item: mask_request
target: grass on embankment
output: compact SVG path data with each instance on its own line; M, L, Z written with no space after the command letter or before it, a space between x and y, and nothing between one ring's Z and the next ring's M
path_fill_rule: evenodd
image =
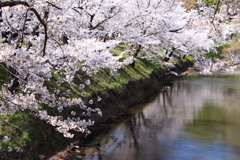
M60 87L61 93L63 93L70 89L72 92L68 97L81 97L86 102L90 99L100 96L103 100L90 106L93 108L97 107L101 109L103 113L103 117L99 117L96 113L90 117L86 117L97 121L106 120L113 114L117 113L126 107L125 105L129 105L132 100L136 97L135 100L142 96L140 93L153 91L148 86L155 85L150 83L162 83L157 81L148 81L154 76L160 76L156 74L161 72L161 76L165 77L165 71L167 67L156 65L148 59L138 59L136 62L134 67L130 65L118 70L119 76L109 76L111 70L107 69L101 69L97 74L90 78L84 75L85 73L80 70L74 78L74 83L78 86L71 88L66 84L59 86L56 84L57 74L54 75L45 85L53 90ZM45 122L35 118L29 113L19 111L11 115L4 116L0 116L0 139L7 135L11 140L7 142L0 141L0 147L20 147L24 149L24 153L8 152L5 150L0 150L0 157L16 157L25 156L31 154L32 150L36 151L36 155L55 148L55 147L65 143L67 139L55 131L55 129ZM80 114L81 112L78 106L72 107L64 108L63 112L59 113L56 108L51 108L47 106L43 106L42 110L48 108L48 114L57 114L66 117L71 114L69 113L73 110ZM78 85L86 82L87 78L91 80L91 85L86 85L85 90L88 95L84 98L80 96L82 92ZM8 80L7 73L1 65L0 67L0 78L1 85ZM117 57L125 47L120 45L116 49L112 51ZM193 60L192 56L186 56L186 60ZM138 86L142 89L138 91ZM118 108L124 107L119 111ZM48 146L39 147L42 145L46 145Z

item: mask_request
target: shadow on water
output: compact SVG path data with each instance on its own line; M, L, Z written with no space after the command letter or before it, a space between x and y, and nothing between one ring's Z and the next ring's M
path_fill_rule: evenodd
M95 130L83 141L78 144L79 148L75 148L69 151L68 156L64 159L107 160L111 159L116 160L143 160L147 159L156 160L160 159L164 160L195 159L225 159L231 160L240 159L240 139L239 135L240 131L240 79L206 78L198 78L192 79L176 81L172 86L165 87L161 92L146 100L142 103L133 107L125 113L117 115L113 121L103 125Z

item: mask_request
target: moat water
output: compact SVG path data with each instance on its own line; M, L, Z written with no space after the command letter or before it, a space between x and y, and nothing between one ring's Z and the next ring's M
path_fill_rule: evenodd
M142 103L131 108L127 113L117 116L112 123L104 125L96 131L89 137L89 141L79 144L79 148L71 154L72 159L97 160L236 160L240 159L240 79L212 78L198 78L194 79L179 80L159 93L154 95Z

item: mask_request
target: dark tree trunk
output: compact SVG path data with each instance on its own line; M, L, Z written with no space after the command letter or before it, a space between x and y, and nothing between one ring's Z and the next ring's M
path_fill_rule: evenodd
M142 48L141 44L138 44L136 51L133 56L135 59L137 58L138 54L141 50ZM135 61L131 64L133 68L135 65Z
M167 57L164 57L164 61L167 62L171 59L170 58L173 54L176 49L177 48L172 47L172 51L168 54L168 50L166 51Z

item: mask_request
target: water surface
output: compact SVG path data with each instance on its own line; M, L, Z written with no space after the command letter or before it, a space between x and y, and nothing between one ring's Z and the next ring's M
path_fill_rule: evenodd
M93 134L94 140L83 147L79 148L78 154L74 153L75 158L99 160L189 160L236 160L240 159L240 79L205 78L200 78L196 79L175 81L173 86L152 97L147 101L134 107L128 111L127 115L118 117L113 124L105 128L100 129L98 134Z

